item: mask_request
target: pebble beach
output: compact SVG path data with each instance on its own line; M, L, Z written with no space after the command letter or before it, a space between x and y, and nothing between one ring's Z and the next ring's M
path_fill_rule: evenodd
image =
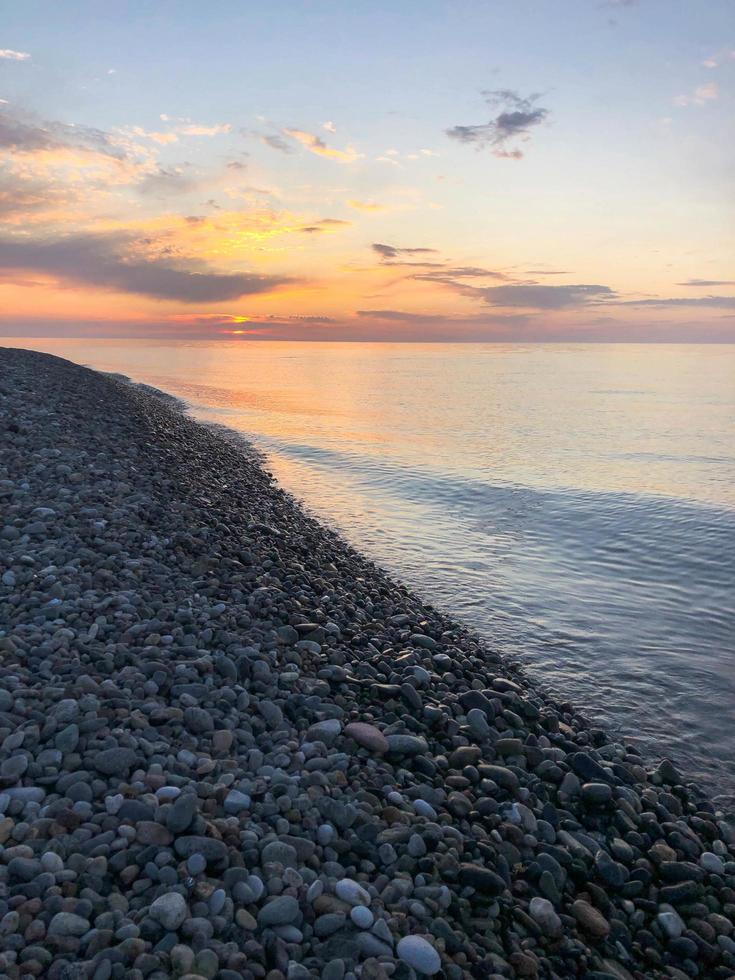
M276 484L255 453L193 420L153 393L49 355L0 347L0 977L303 980L514 978L735 978L735 817L716 808L672 759L652 759L589 724L575 706L549 698L472 632L427 605L311 517Z

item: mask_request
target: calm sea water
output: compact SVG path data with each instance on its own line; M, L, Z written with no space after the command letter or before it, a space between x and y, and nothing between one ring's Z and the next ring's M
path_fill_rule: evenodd
M273 472L313 513L340 529L348 540L437 605L473 626L498 648L521 662L546 690L573 701L589 717L636 741L650 756L669 756L722 802L735 802L735 347L678 345L416 345L22 340L9 343L47 350L99 369L120 372L180 396L199 418L224 424L250 437L267 455Z

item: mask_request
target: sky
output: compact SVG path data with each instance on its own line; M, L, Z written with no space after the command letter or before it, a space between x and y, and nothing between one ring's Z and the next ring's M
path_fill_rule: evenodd
M337 0L89 1L4 3L0 31L0 335L15 336L438 341L735 342L735 126L735 4L730 0Z

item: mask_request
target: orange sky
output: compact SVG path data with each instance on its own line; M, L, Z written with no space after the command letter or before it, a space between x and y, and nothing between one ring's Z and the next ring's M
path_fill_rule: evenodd
M142 13L113 25L91 13L83 30L72 32L74 18L39 20L14 10L0 55L0 331L8 335L199 336L430 340L735 340L734 251L728 140L735 49L721 45L720 6L670 19L664 32L649 9L621 4L614 15L578 4L578 43L543 14L531 20L513 3L468 14L468 23L443 18L432 2L428 23L378 4L373 16L345 10L315 31L310 8L295 7L292 18L261 12L246 25L254 38L239 88L232 83L239 9L227 24L186 11L171 41L167 19ZM276 37L290 57L276 64L269 55ZM154 69L143 55L157 46L161 60ZM208 70L191 76L193 51ZM602 71L589 74L592 57Z

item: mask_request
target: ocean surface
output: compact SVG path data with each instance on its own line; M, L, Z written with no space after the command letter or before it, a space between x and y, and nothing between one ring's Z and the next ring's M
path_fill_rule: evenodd
M552 694L572 701L589 718L636 742L652 758L668 757L724 805L735 802L735 345L498 345L318 344L239 341L191 342L0 339L0 344L33 347L161 388L183 399L197 418L229 426L251 439L267 456L272 473L314 514L341 531L344 537L430 601L476 629Z

